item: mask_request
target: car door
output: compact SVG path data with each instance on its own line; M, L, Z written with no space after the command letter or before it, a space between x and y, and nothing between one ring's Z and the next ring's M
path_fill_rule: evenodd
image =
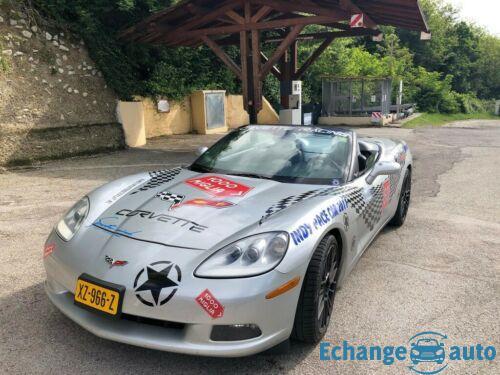
M352 183L355 186L359 187L360 193L357 199L350 202L354 209L355 215L354 225L356 238L353 241L353 250L358 258L362 252L365 249L387 220L390 213L388 209L390 194L390 180L388 176L378 176L371 185L366 182L366 177L371 170L372 166L368 166L364 171L359 171L359 165L354 164L354 168L358 168L358 175Z

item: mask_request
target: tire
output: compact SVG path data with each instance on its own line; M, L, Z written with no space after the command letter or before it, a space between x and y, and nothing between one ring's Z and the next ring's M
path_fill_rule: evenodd
M411 170L407 168L405 175L402 186L397 209L395 214L389 223L390 225L395 227L399 227L403 225L405 221L410 203L411 193Z
M331 235L327 235L322 240L317 247L309 264L302 287L297 307L292 336L293 339L309 343L316 343L320 341L326 332L329 324L333 309L333 303L335 298L340 256L340 250L335 236Z

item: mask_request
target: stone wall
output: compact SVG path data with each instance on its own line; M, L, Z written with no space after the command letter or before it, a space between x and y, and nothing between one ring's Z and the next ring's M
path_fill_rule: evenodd
M39 129L32 129L28 131L4 127L0 127L0 166L10 166L29 165L36 161L48 160L81 155L88 155L96 153L121 149L125 148L123 133L120 124L111 123L109 124L102 124L67 127L58 127Z
M40 19L19 11L2 7L0 13L0 126L12 126L25 129L40 128L115 122L115 110L117 98L107 86L102 75L88 55L85 44L74 36L53 30Z

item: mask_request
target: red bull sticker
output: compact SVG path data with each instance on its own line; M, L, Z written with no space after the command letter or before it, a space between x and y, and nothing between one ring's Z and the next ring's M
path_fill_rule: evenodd
M197 298L196 296L196 301L203 309L209 315L214 319L223 317L224 311L224 307L213 295L208 289L205 289Z
M245 195L253 188L244 185L218 176L212 175L199 178L194 178L186 180L185 183L195 188L203 191L211 195L218 197L240 197Z

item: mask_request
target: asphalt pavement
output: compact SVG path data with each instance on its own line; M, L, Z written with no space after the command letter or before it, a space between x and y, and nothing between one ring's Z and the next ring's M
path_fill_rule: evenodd
M499 299L500 291L500 121L475 121L439 128L422 128L414 130L385 128L359 129L359 134L405 139L414 153L413 196L407 220L401 229L384 229L365 253L337 296L333 319L324 340L336 344L346 341L354 345L406 346L412 336L423 331L436 331L447 335L446 345L492 345L500 349ZM166 353L119 344L95 337L65 317L49 302L43 290L42 246L49 232L59 218L76 200L95 187L119 177L137 172L186 164L193 160L196 147L214 142L219 136L180 136L152 140L147 147L91 157L49 162L33 168L10 170L0 176L0 373L72 374L77 373L135 374L144 373L267 373L412 374L407 361L386 365L379 361L320 361L320 346L293 343L286 354L269 353L241 359L216 359ZM500 374L499 358L492 361L450 361L442 374Z

